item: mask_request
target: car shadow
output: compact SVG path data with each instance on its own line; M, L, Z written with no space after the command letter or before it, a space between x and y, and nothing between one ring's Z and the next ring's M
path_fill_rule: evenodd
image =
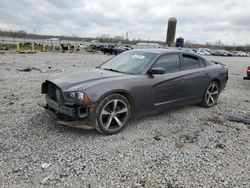
M192 106L177 107L173 108L173 109L155 113L144 116L137 117L129 121L128 125L124 128L124 130L117 134L113 135L104 135L100 133L94 129L88 129L76 128L63 125L59 125L54 118L53 118L44 110L40 110L33 116L29 118L28 126L28 130L31 134L36 135L39 137L46 137L61 134L67 134L65 135L73 134L77 136L92 137L97 137L112 136L117 137L114 135L126 136L124 135L131 134L136 134L134 130L141 129L145 129L146 132L152 128L142 125L143 124L147 125L148 123L146 122L156 121L164 119L164 121L166 121L170 118L174 118L172 114L178 113L189 110L191 108L197 107L197 105L190 105ZM159 128L156 126L154 126L154 128Z

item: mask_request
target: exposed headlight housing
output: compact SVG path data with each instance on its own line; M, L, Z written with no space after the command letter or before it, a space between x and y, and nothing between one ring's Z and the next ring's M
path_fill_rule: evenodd
M75 92L70 92L70 96L71 98L75 98L76 94Z

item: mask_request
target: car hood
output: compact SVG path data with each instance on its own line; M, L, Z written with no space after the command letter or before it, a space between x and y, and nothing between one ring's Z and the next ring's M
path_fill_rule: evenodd
M65 72L57 74L58 75L53 76L48 79L47 80L55 84L63 90L66 91L82 91L82 90L91 86L105 82L111 81L115 79L122 79L131 76L131 75L116 72L110 71L105 70L97 68L85 69L87 68L81 68L83 69L78 69Z

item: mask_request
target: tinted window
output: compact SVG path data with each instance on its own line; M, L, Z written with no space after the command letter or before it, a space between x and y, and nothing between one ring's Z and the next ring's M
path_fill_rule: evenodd
M200 66L199 59L196 57L187 55L183 55L183 69L185 70L199 68Z
M180 70L180 62L178 54L167 54L169 55L165 55L161 56L153 66L154 67L161 67L165 69L167 73L168 72L175 72Z

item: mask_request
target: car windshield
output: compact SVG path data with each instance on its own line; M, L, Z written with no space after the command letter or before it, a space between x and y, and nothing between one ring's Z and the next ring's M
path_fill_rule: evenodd
M127 51L129 52L125 52L109 60L100 66L99 68L107 70L125 73L132 74L138 74L146 68L146 67L157 55L156 53L137 51Z

